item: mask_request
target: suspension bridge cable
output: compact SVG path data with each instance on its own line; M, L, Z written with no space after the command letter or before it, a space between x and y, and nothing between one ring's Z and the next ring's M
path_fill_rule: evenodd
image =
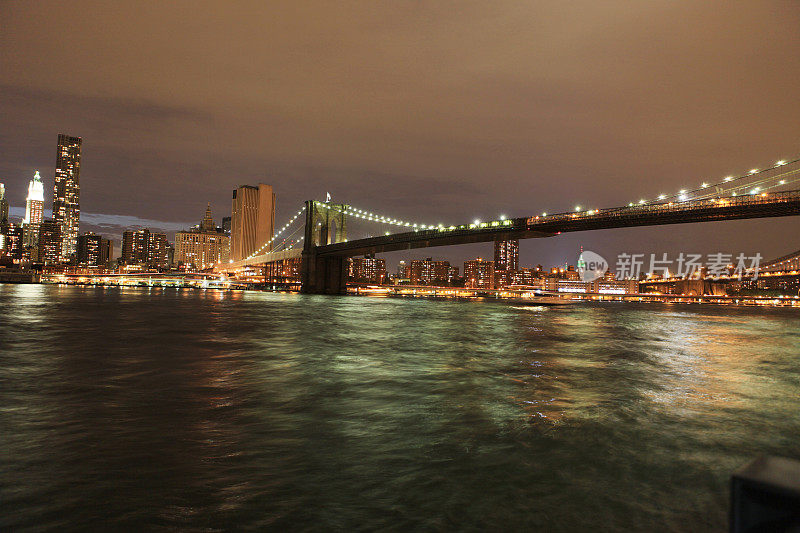
M251 259L256 256L266 252L268 247L285 231L289 228L294 221L306 210L305 204L295 215L291 217L289 221L276 233L271 238L258 249L247 257L246 259Z

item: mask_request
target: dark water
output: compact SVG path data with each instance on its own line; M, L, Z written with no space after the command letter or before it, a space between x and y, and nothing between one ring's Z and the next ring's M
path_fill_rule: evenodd
M686 531L725 530L729 472L762 452L800 459L800 310L611 304L552 309L512 307L504 304L157 289L130 289L0 285L0 528L19 530L420 530L491 529Z

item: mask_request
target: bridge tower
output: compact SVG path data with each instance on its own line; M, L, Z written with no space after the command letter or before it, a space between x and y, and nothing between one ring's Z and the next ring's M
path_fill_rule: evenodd
M347 241L347 218L345 214L349 206L344 204L334 204L310 200L305 202L305 207L306 218L301 272L302 292L316 294L342 294L346 292L347 256L318 256L316 247Z

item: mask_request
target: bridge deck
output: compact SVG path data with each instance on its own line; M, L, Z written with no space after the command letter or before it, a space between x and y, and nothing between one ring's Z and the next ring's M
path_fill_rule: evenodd
M501 240L547 237L560 233L628 227L719 221L726 220L800 215L800 191L788 191L759 195L754 195L615 208L576 213L565 213L457 226L401 233L355 240L316 247L318 255L352 256L417 248L454 245Z
M215 270L226 271L233 270L247 266L258 265L283 260L300 258L302 254L302 249L290 249L274 252L269 252L255 256L249 259L222 264Z

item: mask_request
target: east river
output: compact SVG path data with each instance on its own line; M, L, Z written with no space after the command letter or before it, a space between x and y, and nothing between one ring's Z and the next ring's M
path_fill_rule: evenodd
M379 530L720 531L726 529L729 473L761 453L800 459L800 310L667 304L589 303L557 308L523 307L505 303L357 297L332 297L187 289L0 285L0 530Z

